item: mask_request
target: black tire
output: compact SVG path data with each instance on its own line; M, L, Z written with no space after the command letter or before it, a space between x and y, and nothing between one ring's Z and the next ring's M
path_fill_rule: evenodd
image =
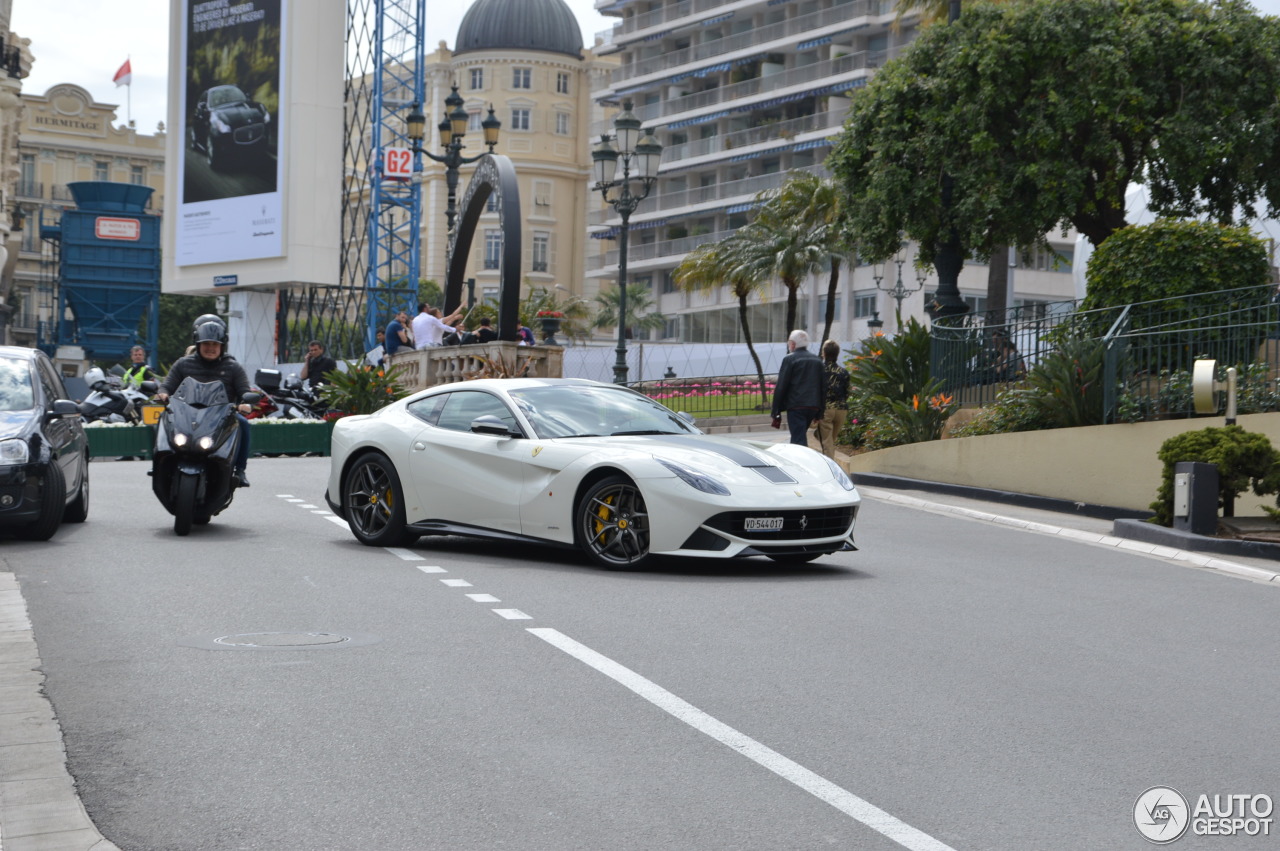
M407 531L403 499L403 489L394 465L388 458L380 453L372 452L360 457L345 476L342 492L343 513L354 536L366 546L408 546L419 537Z
M634 482L623 476L611 476L596 483L585 493L575 510L575 527L578 544L594 564L608 569L637 568L650 563L650 533L647 511L643 497Z
M66 506L66 493L65 480L61 470L56 461L51 459L40 486L40 508L39 515L34 523L19 530L18 536L28 540L49 540L60 526Z
M193 521L195 525L206 525L211 522L212 516L206 513L201 512L194 515Z
M71 503L67 505L62 518L64 522L73 523L82 523L87 519L89 508L89 498L90 490L89 477L90 465L87 456L83 461L83 469L80 487L76 497Z
M195 511L196 493L199 480L195 475L180 474L176 487L176 491L174 503L174 530L176 535L185 536L190 533L195 517Z
M767 555L770 559L780 564L787 565L801 565L812 561L819 557L822 553L798 553L794 554L787 554Z

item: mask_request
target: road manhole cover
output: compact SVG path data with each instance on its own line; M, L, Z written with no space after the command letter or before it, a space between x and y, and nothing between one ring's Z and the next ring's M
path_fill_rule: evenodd
M272 631L226 634L215 636L199 636L180 640L178 644L205 650L306 650L339 649L370 645L382 641L378 636L360 633L323 631Z
M225 636L215 639L216 643L246 647L296 647L341 644L351 640L347 636L330 633L310 633L281 632L277 633L259 633Z

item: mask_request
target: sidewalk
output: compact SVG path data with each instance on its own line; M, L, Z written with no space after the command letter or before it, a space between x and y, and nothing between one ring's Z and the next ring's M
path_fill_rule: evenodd
M90 820L79 799L67 769L61 730L42 688L44 679L27 609L14 573L0 569L0 851L117 851L116 846L103 838Z

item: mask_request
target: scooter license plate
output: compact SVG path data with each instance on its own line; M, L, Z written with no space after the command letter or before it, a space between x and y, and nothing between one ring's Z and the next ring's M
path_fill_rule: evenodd
M141 407L142 421L145 425L155 425L159 422L165 407L161 405L145 405Z

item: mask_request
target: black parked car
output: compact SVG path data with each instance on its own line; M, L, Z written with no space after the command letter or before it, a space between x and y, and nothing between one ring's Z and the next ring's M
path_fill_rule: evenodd
M89 503L89 448L78 405L67 397L66 390L50 359L40 350L0 345L0 529L10 530L20 537L35 540L49 540L62 522L81 523L87 518Z
M208 89L198 97L190 125L191 147L205 152L211 169L220 171L227 162L244 154L265 158L267 147L267 130L271 119L268 110L261 104L250 100L236 85L224 85Z

